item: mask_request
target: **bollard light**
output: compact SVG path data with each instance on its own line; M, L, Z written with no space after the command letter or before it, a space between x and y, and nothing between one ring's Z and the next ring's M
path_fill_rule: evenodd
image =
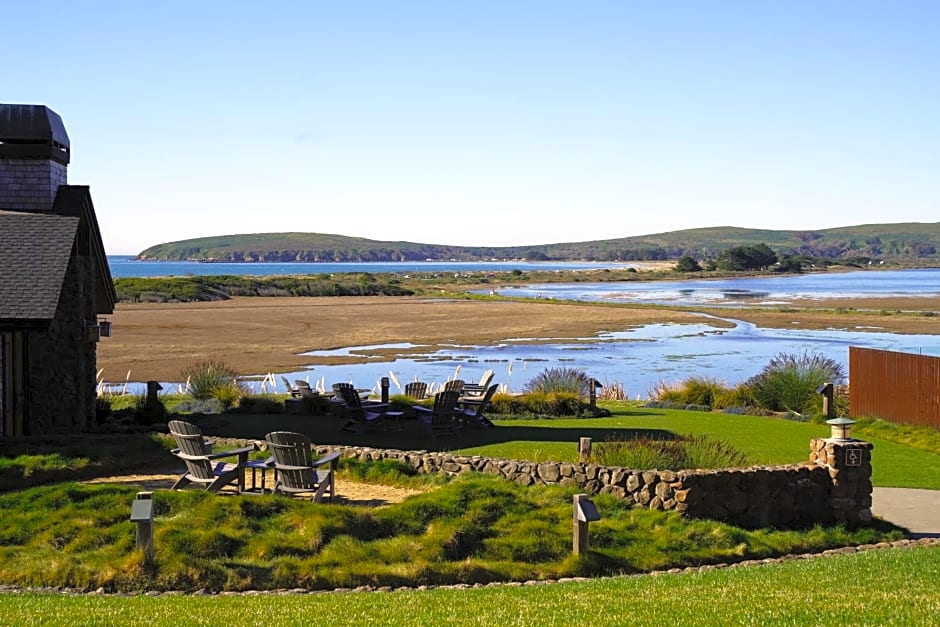
M130 520L137 524L136 534L137 548L144 552L146 560L149 561L153 559L153 520L154 516L153 505L153 492L138 492L132 504Z
M826 423L831 427L831 439L835 440L846 441L852 440L851 433L852 425L854 425L856 421L844 417L827 420Z
M587 551L588 545L588 524L601 519L600 515L594 503L588 498L587 494L576 494L573 498L573 552L576 556Z

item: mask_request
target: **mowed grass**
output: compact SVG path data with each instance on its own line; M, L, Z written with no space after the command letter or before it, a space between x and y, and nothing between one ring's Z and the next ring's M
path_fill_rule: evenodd
M261 438L270 430L286 430L306 432L317 445L338 444L414 450L449 451L456 453L538 461L577 461L579 437L590 437L597 443L611 437L666 437L701 434L726 442L746 455L752 465L767 465L799 463L808 460L810 439L829 436L828 425L786 420L779 418L639 407L632 403L602 403L613 415L604 418L496 419L497 428L461 430L456 437L431 438L415 420L406 420L402 431L379 431L360 434L340 431L343 419L328 416L249 415L229 414L211 418L205 430L213 436ZM914 448L878 437L868 437L862 428L855 435L873 443L873 483L878 486L940 489L940 453L922 448ZM882 428L878 435L890 433Z
M704 434L726 442L746 455L752 464L761 465L799 463L808 459L811 438L829 437L828 425L792 421L775 418L688 411L642 408L613 403L604 406L612 411L612 417L593 419L518 420L497 421L499 434L492 436L495 441L467 447L460 452L476 455L544 460L576 461L578 457L577 443L579 437L591 437L596 441L602 441L613 433L622 434L629 431L638 436L673 434L679 435ZM903 445L876 437L869 437L862 432L856 435L873 443L873 482L876 486L940 489L940 454Z
M67 596L48 594L2 595L0 623L14 625L83 625L98 624L145 625L208 624L452 625L660 625L936 625L940 611L940 546L890 549L741 568L575 582L536 586L504 586L463 590L441 589L371 593L258 596L162 597Z

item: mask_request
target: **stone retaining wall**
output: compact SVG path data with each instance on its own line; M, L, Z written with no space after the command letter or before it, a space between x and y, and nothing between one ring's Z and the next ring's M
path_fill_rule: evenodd
M678 512L689 517L716 519L747 528L767 527L796 528L816 523L856 525L871 520L871 443L856 441L812 440L810 461L801 464L755 467L740 469L664 471L631 469L570 462L550 462L540 463L476 456L460 456L447 453L354 447L320 447L319 453L338 450L346 457L355 457L363 461L390 459L404 463L423 473L442 473L452 476L473 472L497 475L523 485L559 484L574 487L591 494L615 494L636 507ZM847 458L860 465L846 468ZM847 447L857 451L847 455Z

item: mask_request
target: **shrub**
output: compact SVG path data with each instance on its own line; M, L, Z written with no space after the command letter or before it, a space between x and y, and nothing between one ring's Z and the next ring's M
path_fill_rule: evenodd
M662 381L649 392L650 397L658 401L686 405L716 407L718 400L729 396L732 391L728 387L714 379L707 377L692 377L675 384L668 384Z
M491 400L491 412L495 414L518 416L532 415L549 416L574 416L591 415L589 405L581 399L579 394L568 392L557 392L551 393L532 392L522 395L495 394Z
M213 398L202 400L196 399L179 402L173 409L173 413L182 414L220 414L224 409L221 403Z
M250 394L241 396L238 400L238 411L251 414L278 414L283 413L284 408L284 404L283 400L280 396L271 394Z
M659 469L664 470L701 469L741 467L750 464L746 456L726 442L703 435L693 435L671 439L647 437L609 439L594 446L591 457L593 462L604 465L641 469Z
M236 380L233 379L212 388L211 397L219 402L225 410L231 407L247 392Z
M112 408L112 404L109 397L98 395L96 399L95 415L97 424L100 424L111 415Z
M524 385L523 391L531 393L536 392L547 394L562 392L566 392L584 396L588 395L589 378L583 370L572 368L560 367L545 369Z
M181 379L187 381L189 394L196 400L204 400L215 398L214 389L229 386L233 383L237 375L233 369L222 362L214 360L203 360L185 368L181 372Z
M777 355L756 375L746 382L759 406L774 411L789 411L802 414L816 410L821 403L821 398L816 392L817 388L825 382L840 383L846 378L843 366L834 360L821 354L805 352L801 355L782 353Z
M732 388L726 388L719 392L714 396L712 406L717 409L723 409L735 407L752 407L757 405L751 389L745 383L741 383Z
M151 398L147 396L141 395L136 397L134 408L134 418L137 423L143 425L151 425L165 421L166 409L161 400L157 397Z

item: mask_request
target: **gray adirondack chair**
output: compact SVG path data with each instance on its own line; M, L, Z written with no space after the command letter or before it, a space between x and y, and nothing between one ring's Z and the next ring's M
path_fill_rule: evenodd
M388 408L387 404L363 402L359 394L351 384L334 384L333 389L345 406L348 420L340 429L361 433L368 429L374 429L381 424L383 415Z
M172 487L172 489L181 489L191 484L197 485L210 492L217 492L224 486L234 482L239 492L244 491L244 471L249 453L254 449L250 446L221 452L212 452L199 427L188 422L179 420L170 420L168 424L169 430L178 447L171 452L185 463L187 470ZM237 457L237 463L228 463L216 460Z
M467 397L461 398L459 402L458 415L465 423L478 427L492 427L493 423L484 415L486 410L490 407L492 397L498 389L499 384L492 384L486 390L482 397Z
M463 396L469 398L476 397L480 398L484 395L494 376L494 371L491 369L487 369L481 377L478 383L465 383L462 392Z
M407 396L416 400L423 400L427 395L428 384L424 382L414 381L405 385L404 394Z
M445 390L438 393L435 397L434 405L431 409L421 406L413 406L418 418L430 434L434 436L445 434L456 435L457 428L460 426L456 414L457 403L459 398L459 392Z
M312 446L309 437L300 433L279 431L266 434L265 439L272 455L276 478L274 491L293 496L309 495L314 502L322 502L325 496L331 502L335 493L335 472L340 455L339 451L332 453L314 461Z

